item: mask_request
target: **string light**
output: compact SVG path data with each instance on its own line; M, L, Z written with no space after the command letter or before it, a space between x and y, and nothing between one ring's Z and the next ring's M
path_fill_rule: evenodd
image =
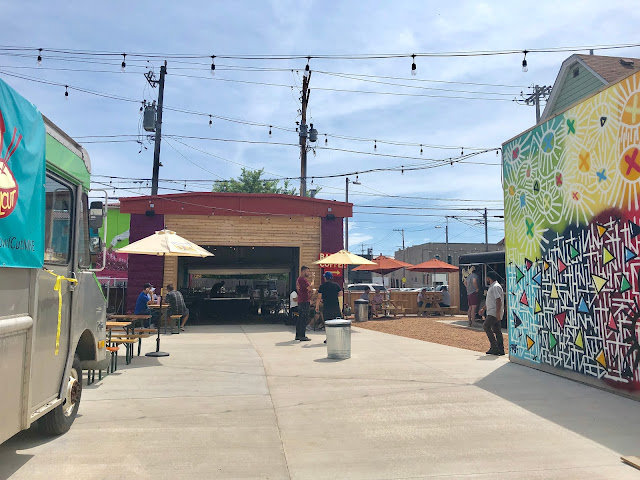
M420 148L420 155L423 155L423 148L421 143Z
M327 134L325 134L325 139L324 143L326 147L328 144Z
M309 66L310 58L312 57L307 57L308 59L307 66L306 64L305 69L303 75L305 79L309 79L310 73L310 64Z
M377 140L374 140L374 150L377 150Z
M464 149L465 148L461 147L461 156L464 156Z
M524 53L524 57L522 63L522 71L526 73L528 70L528 66L526 58L526 56L528 52L529 51L525 50L522 52Z
M141 105L139 111L142 112L143 112L143 108L145 104L145 101L144 101L140 103L142 104Z
M270 139L272 136L272 127L270 124L269 128L269 132L268 133Z
M212 61L210 69L210 73L212 77L215 76L215 62L214 64L215 55L212 55L211 57Z
M412 55L413 62L411 68L411 74L412 76L416 76L417 74L417 67L415 61L415 54Z
M213 116L209 115L209 127L213 126L212 125L212 117Z
M37 66L41 66L42 62L42 58L41 54L42 52L42 48L38 48L39 52L37 59Z
M68 85L65 85L65 100L68 100L69 95L68 90Z
M124 53L121 55L123 56L123 60L121 64L121 72L124 73L126 68L126 54Z

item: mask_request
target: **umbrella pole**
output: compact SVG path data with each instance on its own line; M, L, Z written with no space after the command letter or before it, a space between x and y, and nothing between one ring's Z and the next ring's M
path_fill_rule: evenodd
M145 356L152 357L166 357L171 355L167 352L160 351L160 322L162 315L162 286L161 286L160 305L159 312L160 310L160 316L157 321L157 327L156 352L149 352L145 354ZM164 281L164 263L165 257L163 254L162 259L163 263L162 272L162 284ZM165 321L169 320L166 316Z

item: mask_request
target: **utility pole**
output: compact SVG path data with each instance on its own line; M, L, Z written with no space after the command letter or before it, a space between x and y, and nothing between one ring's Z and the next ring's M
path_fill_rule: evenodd
M489 252L488 241L488 231L487 214L487 210L485 207L483 217L484 221L485 233L485 251Z
M354 185L360 185L360 183L356 177L356 181L351 181L347 176L345 179L346 190L345 188L345 202L348 203L349 201L349 183L352 183ZM345 237L344 246L345 250L349 251L348 226L348 217L345 217Z
M536 109L536 124L540 122L541 113L540 108L541 99L547 99L550 95L552 88L551 86L542 86L534 85L534 92L525 99L521 91L521 96L524 98L523 102L527 105L535 105Z
M165 61L163 66L160 69L160 77L159 81L154 78L153 72L149 72L145 75L152 88L155 88L159 84L158 107L155 132L154 161L153 165L152 182L151 195L154 196L158 194L159 169L160 165L160 157L161 135L163 107L164 88L167 62Z
M404 229L395 229L392 231L401 232L402 236L402 242L403 258L403 262L406 262L405 238L404 233ZM406 267L403 267L403 281L402 283L404 287L404 285L406 277Z
M446 248L446 259L447 263L451 264L449 253L449 244L448 225L448 216L445 216L446 222L445 228Z
M300 190L300 197L306 197L307 158L307 127L306 123L307 109L310 91L308 90L311 73L309 69L309 65L307 65L303 76L302 89L302 99L300 134L300 148L301 167Z

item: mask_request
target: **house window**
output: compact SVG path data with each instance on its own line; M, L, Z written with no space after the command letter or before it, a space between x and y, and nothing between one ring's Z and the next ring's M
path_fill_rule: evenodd
M574 78L578 76L579 74L579 67L576 67L573 71L573 76Z

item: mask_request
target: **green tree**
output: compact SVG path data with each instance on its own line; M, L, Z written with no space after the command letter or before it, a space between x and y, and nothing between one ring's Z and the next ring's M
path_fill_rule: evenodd
M297 189L292 187L289 180L285 180L281 183L277 180L265 180L262 178L264 174L264 169L253 170L242 168L241 175L236 179L232 179L228 181L220 182L216 182L213 187L213 192L240 193L257 193L274 194L297 195Z

